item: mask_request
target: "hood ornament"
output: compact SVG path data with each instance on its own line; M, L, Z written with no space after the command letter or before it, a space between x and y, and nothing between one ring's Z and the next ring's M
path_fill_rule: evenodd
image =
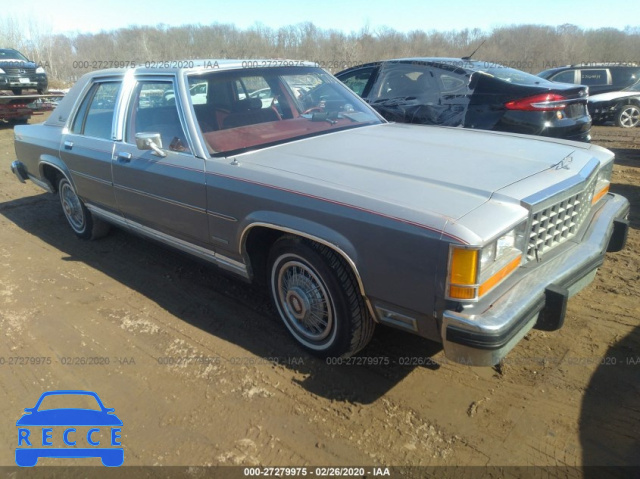
M554 165L552 166L554 166L556 170L564 169L569 170L570 166L573 161L573 159L571 155L569 155L562 160L558 163Z

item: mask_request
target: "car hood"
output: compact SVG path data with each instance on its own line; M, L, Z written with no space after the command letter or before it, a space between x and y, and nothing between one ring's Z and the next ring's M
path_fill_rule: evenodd
M249 179L302 193L384 213L394 216L414 220L422 214L457 220L490 199L494 192L551 168L571 154L573 169L561 168L535 188L545 188L552 182L560 182L576 173L594 155L589 149L598 148L588 144L530 136L454 128L393 124L384 124L319 136L241 155L236 158ZM520 197L513 197L514 202L519 203Z
M8 67L15 68L19 67L30 68L36 68L36 63L34 62L15 59L5 59L0 61L0 67Z
M588 98L589 102L601 102L614 100L621 99L629 97L640 97L640 92L626 91L615 91L617 92L612 92L593 95Z
M17 422L17 426L122 426L122 422L116 415L106 413L101 411L84 409L51 409L23 415Z

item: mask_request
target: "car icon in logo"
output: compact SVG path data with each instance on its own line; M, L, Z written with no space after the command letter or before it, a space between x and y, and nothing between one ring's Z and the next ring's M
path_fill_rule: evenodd
M89 458L100 457L104 466L113 467L122 466L124 459L123 449L120 442L122 422L114 413L114 408L106 408L95 392L79 390L61 390L42 393L34 408L25 408L25 414L17 421L18 431L18 446L15 452L15 458L17 466L28 467L35 466L39 458ZM84 407L89 404L90 408L69 407L57 408L45 407L53 402L55 404L73 404L81 402ZM104 447L107 443L111 447Z

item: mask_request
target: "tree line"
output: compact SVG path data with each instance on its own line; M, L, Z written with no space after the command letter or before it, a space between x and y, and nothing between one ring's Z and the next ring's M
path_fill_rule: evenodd
M50 28L35 21L21 21L9 17L0 20L0 47L16 48L46 69L54 86L68 85L90 70L115 66L129 66L171 60L218 58L280 58L315 61L334 73L351 66L381 59L424 56L453 57L468 56L478 48L473 58L502 64L533 73L552 67L580 63L611 62L640 63L640 27L587 29L568 24L559 26L527 25L504 26L487 31L477 29L399 32L388 27L372 28L366 27L357 32L346 33L335 30L318 28L310 22L274 29L259 23L247 29L240 29L230 24L168 26L163 24L155 26L135 26L97 33L53 34Z

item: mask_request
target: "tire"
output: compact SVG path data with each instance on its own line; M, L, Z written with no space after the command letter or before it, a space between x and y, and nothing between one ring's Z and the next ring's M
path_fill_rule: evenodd
M640 107L632 104L628 104L621 107L616 115L616 123L619 127L626 128L632 128L638 126L640 123Z
M97 239L104 236L108 233L110 226L108 223L94 217L77 195L73 186L66 177L61 177L58 183L58 193L63 211L68 222L73 231L80 239L89 240Z
M328 247L291 236L285 236L276 241L271 250L268 261L268 285L271 298L286 327L300 345L312 354L322 358L333 357L349 357L364 348L372 337L375 325L368 312L353 272L335 252Z

